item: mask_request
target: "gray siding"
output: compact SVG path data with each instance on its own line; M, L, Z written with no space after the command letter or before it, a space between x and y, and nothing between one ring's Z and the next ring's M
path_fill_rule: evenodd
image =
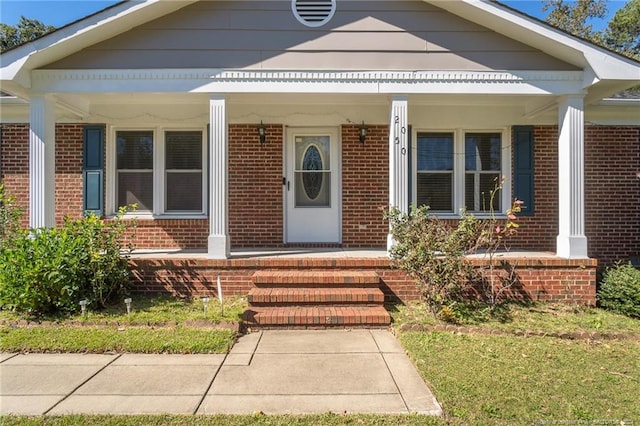
M105 69L190 68L370 70L575 70L572 66L521 43L507 38L421 1L355 1L339 0L336 13L329 23L319 28L308 28L297 21L291 12L290 1L208 1L204 0L179 10L170 15L142 25L118 36L90 47L46 67L50 69Z

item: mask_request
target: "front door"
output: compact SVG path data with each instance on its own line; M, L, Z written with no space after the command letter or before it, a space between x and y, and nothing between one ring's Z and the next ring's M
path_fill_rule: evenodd
M338 132L336 128L289 128L287 133L288 141L286 149L286 171L285 184L286 212L285 223L287 243L341 243L340 173L340 150Z

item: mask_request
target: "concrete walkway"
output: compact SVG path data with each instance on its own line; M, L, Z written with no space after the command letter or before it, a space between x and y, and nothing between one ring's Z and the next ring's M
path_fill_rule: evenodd
M243 336L228 355L58 354L0 354L0 414L56 415L76 413L95 414L251 414L257 412L268 414L353 413L412 413L441 415L441 408L392 334L383 330L316 330L312 331L264 331Z

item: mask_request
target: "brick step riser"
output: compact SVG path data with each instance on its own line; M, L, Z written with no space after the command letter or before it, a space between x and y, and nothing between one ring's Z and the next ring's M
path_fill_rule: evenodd
M378 289L372 289L364 291L360 290L347 290L335 292L328 292L326 291L318 292L306 289L275 289L272 291L260 289L251 291L248 297L249 304L339 304L369 304L380 305L384 304L384 294Z
M384 295L373 297L358 297L336 296L323 295L323 296L276 296L272 296L248 297L248 303L254 305L258 304L262 305L277 304L291 305L302 304L308 305L309 304L355 304L359 305L363 304L380 305L384 305Z
M295 288L293 289L302 288L342 289L343 290L352 288L363 289L370 289L379 288L380 283L359 283L355 284L345 283L340 284L332 283L279 283L254 283L255 288Z
M346 319L342 317L333 317L329 319L320 317L306 318L285 318L267 319L255 321L245 320L243 325L250 327L260 327L262 326L269 327L308 326L354 326L371 327L371 326L384 327L389 326L390 322L387 318L381 316L377 318L370 318Z
M383 306L383 302L369 301L363 301L359 302L355 301L343 301L345 302L337 301L307 301L309 302L301 301L292 302L282 301L275 301L263 302L249 301L249 307L258 307L265 308L272 307L276 308L281 307L294 307L292 306L307 307L317 306L323 308L331 306L340 307L348 307L352 306L365 307L370 307Z
M348 286L349 287L375 287L379 286L380 278L376 273L350 272L340 271L326 271L322 272L310 271L300 271L293 273L288 273L265 271L258 271L253 276L253 282L255 286L330 286L332 285L340 287Z
M390 316L382 306L368 307L335 307L329 308L317 307L295 307L290 306L279 308L274 307L249 309L243 316L246 325L251 327L270 326L385 326L390 325Z

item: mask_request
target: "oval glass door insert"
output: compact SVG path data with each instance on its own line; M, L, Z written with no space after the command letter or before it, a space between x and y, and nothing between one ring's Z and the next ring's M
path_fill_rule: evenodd
M318 196L322 187L323 177L323 173L303 173L303 187L306 194L310 200L315 200ZM315 145L310 145L305 152L303 159L303 171L319 171L323 170L323 163L320 153Z

